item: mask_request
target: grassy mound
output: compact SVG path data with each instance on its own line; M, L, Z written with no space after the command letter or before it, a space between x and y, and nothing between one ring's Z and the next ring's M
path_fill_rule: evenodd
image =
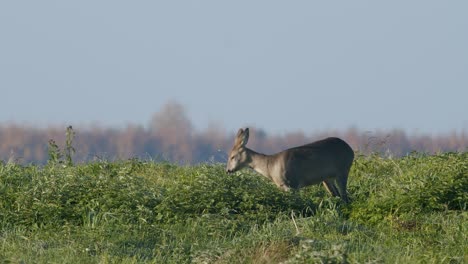
M248 171L226 176L222 165L180 166L136 160L113 162L104 161L73 166L53 163L43 167L0 163L0 261L25 262L95 263L122 262L186 263L190 262L211 263L340 263L385 262L463 263L467 257L468 153L448 153L432 156L416 154L399 159L358 156L350 173L349 190L353 202L349 205L342 204L339 199L330 197L321 186L313 186L297 192L284 193L262 177Z

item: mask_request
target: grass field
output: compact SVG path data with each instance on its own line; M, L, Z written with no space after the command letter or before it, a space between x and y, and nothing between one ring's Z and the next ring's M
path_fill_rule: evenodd
M0 163L0 263L277 263L468 263L468 153L449 153L431 156L415 154L402 158L384 158L377 156L358 156L352 168L349 183L349 192L353 202L348 206L329 196L322 186L313 186L297 192L283 193L261 176L247 170L231 175L225 175L222 164L191 166L183 166L135 160L112 162L105 161L74 165L54 162L44 166L23 166L12 163Z

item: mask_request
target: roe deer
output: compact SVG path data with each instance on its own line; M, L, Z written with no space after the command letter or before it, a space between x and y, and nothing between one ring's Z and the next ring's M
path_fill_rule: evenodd
M280 188L286 191L303 187L322 182L327 191L332 195L340 197L344 202L349 203L346 189L348 176L354 157L354 153L351 147L344 141L338 138L332 137L301 146L288 149L272 155L267 155L256 152L246 147L249 136L249 128L244 129L240 128L235 139L234 144L228 158L226 169L226 173L231 173L236 171L245 167L249 167L271 180Z

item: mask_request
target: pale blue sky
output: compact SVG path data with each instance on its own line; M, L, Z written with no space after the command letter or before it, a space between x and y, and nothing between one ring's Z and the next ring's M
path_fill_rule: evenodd
M159 111L168 100L176 100L185 105L196 128L203 129L213 120L232 130L245 125L253 125L274 133L301 130L307 133L331 129L344 129L354 126L363 130L402 128L409 132L436 134L454 130L468 130L468 1L268 1L0 1L0 123L12 121L37 125L60 124L82 125L97 122L117 127L130 123L147 125L153 113Z

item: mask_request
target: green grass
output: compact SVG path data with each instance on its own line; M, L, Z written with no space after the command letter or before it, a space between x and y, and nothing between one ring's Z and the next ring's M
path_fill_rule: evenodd
M353 202L349 205L342 204L339 199L330 197L321 186L313 186L297 192L283 193L262 177L246 170L233 175L225 175L222 165L204 165L183 167L169 164L135 160L116 162L99 162L70 166L52 162L44 167L0 163L0 263L294 263L468 263L468 214L466 210L468 199L468 153L448 153L432 156L416 154L398 159L358 156L350 173L349 190Z

